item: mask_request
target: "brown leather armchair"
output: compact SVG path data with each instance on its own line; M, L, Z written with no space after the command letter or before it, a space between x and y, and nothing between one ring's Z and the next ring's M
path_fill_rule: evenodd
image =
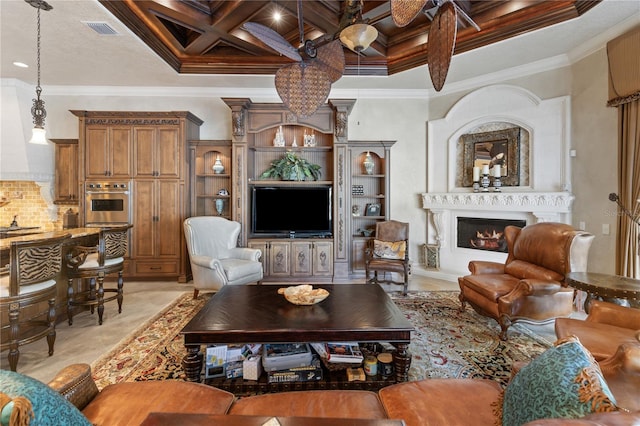
M376 223L375 238L369 242L372 244L365 250L365 261L366 283L381 283L403 285L403 294L406 295L408 290L409 262L409 224L393 220ZM391 277L388 279L379 279L378 274L380 272L398 273L403 277L403 281L399 282L393 281ZM375 274L370 278L371 271Z
M617 305L609 302L593 300L591 304L589 314L585 320L570 318L557 318L555 324L555 330L557 338L563 338L573 335L579 338L581 342L592 354L597 361L613 356L618 346L624 343L633 343L640 344L640 309L636 309Z
M574 290L566 286L565 275L569 272L586 270L589 248L595 236L562 223L542 222L522 228L507 226L504 231L509 253L504 264L487 261L470 261L469 268L471 274L457 279L461 290L459 298L464 311L467 301L479 314L495 318L501 327L500 338L506 341L508 327L515 322L546 323L558 317L568 316L572 313Z

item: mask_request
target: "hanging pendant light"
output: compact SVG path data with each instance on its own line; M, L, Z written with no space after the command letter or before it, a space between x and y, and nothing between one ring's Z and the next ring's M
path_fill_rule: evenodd
M360 0L360 7L357 12L352 18L350 25L346 26L340 33L340 40L346 47L355 52L359 53L367 49L378 36L378 32L376 28L364 22L362 15L362 0Z
M52 6L43 0L24 0L37 9L37 76L36 97L33 101L33 105L31 111L34 127L32 131L32 136L28 143L34 144L47 145L48 141L46 140L44 127L46 115L46 111L44 106L44 102L41 98L42 89L40 85L40 40L41 36L40 15L40 9L47 11L52 9Z

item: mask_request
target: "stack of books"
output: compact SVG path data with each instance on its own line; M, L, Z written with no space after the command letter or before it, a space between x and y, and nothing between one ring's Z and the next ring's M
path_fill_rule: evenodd
M312 343L311 345L318 354L321 357L330 363L351 364L361 364L363 360L363 355L357 342L327 342L325 343Z

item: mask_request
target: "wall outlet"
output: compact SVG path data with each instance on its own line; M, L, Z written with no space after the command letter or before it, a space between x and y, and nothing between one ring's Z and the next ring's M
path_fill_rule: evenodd
M578 229L584 231L586 228L586 223L584 221L580 221L578 227Z
M610 225L608 224L602 224L602 234L605 235L609 235L610 233Z

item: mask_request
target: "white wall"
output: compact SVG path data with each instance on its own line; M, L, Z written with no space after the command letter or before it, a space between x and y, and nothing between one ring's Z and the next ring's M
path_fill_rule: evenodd
M572 160L573 181L576 198L574 205L574 225L585 222L585 230L596 235L590 251L588 271L615 274L615 248L617 220L617 209L616 204L608 200L608 193L618 192L617 173L618 168L617 135L617 108L606 107L608 91L608 64L605 50L601 49L593 54L577 62L571 67L573 79L571 88L572 98L572 143L577 155ZM603 224L609 225L610 235L605 235L602 231Z

